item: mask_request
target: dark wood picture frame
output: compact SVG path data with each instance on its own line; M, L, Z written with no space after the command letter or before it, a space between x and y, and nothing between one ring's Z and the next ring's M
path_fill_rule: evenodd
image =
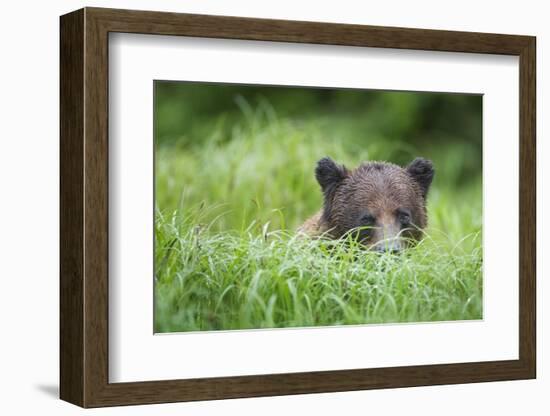
M536 287L535 264L536 234L535 61L536 42L535 37L337 24L92 8L86 8L62 16L60 20L60 85L61 139L60 171L60 398L83 407L92 407L341 391L536 378ZM520 215L519 284L519 360L514 360L262 375L122 383L110 383L108 377L108 38L110 32L117 32L268 41L510 55L518 56L520 69L519 92Z

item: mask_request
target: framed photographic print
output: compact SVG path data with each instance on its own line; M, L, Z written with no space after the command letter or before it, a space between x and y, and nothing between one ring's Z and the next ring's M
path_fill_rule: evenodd
M61 16L61 215L60 398L83 407L92 407L525 379L536 376L535 291L535 37L91 8Z

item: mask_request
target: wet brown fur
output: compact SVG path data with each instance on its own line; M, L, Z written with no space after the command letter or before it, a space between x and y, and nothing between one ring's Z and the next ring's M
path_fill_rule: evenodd
M365 162L350 172L343 166L336 165L330 158L323 158L317 164L316 175L324 195L324 205L321 210L302 224L298 231L313 237L323 235L330 238L339 238L360 227L369 231L361 231L362 240L369 246L386 239L399 237L402 241L416 241L422 238L422 230L427 226L426 197L434 172L432 162L418 157L405 168L386 162ZM364 220L365 216L375 220L366 227ZM411 221L405 225L400 221L403 216ZM405 244L399 243L399 249Z

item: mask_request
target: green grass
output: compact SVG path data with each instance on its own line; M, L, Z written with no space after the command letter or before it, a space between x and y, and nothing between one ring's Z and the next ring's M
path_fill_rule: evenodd
M163 332L336 325L481 319L482 309L481 177L461 178L461 160L468 159L471 148L458 145L447 136L446 146L418 146L409 138L390 140L362 119L360 130L356 121L345 116L296 120L279 117L265 102L253 108L242 102L243 120L227 122L223 117L215 119L202 137L185 137L182 145L173 143L157 147L156 175L155 260L155 331ZM366 251L352 242L334 242L296 237L295 228L321 207L321 194L313 174L315 162L326 154L352 168L364 160L376 159L404 163L417 155L433 159L437 172L429 197L429 225L424 241L401 255L380 255Z
M420 244L400 255L369 253L352 241L330 241L301 238L294 234L265 228L260 234L251 231L211 233L208 227L202 228L189 218L165 217L158 213L156 225L157 258L156 291L156 332L339 325L354 324L480 319L482 307L482 257L479 234L467 235L459 244L452 244L443 236L425 238Z

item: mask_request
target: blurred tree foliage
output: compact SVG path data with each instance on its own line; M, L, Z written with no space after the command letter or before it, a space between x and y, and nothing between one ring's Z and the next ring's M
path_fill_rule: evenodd
M481 175L482 157L482 96L469 94L410 92L268 86L252 86L233 84L199 83L156 81L155 86L155 114L156 144L163 148L175 147L180 150L201 145L215 133L219 144L230 140L235 128L257 119L254 112L257 107L263 108L266 121L282 119L291 120L298 125L314 121L327 137L342 141L353 152L355 146L380 146L388 148L386 152L375 152L384 155L386 160L400 164L406 164L415 154L441 161L437 169L452 176L456 185L476 179Z

